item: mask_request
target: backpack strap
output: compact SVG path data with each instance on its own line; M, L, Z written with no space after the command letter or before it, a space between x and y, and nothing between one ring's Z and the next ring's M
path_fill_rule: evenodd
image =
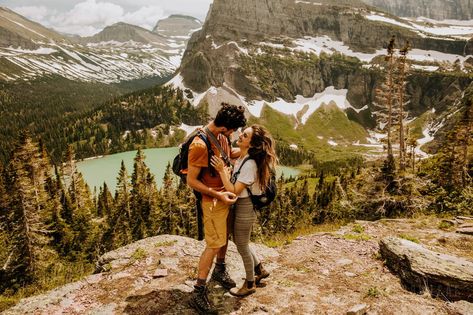
M206 145L208 153L208 166L210 173L211 176L215 178L216 174L215 170L212 166L211 163L211 159L214 154L213 150L211 148L211 143L210 143L206 133L201 130L200 129L197 133L197 135L199 138L203 140Z
M244 164L249 160L250 160L250 158L249 156L245 158L240 165L238 170L237 171L233 173L232 178L234 178L235 183L236 181L238 176ZM253 195L250 188L247 185L246 189L250 197Z
M224 151L219 142L215 136L209 129L208 127L205 127L204 131L210 140L216 147L219 151L221 155L222 158L227 165L233 165L233 164L225 151ZM227 142L229 142L229 140L227 137Z

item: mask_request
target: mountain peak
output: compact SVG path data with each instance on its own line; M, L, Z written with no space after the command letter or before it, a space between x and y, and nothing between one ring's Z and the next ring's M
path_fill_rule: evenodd
M159 20L153 30L153 32L164 36L188 36L194 31L201 28L202 22L196 18L190 16L182 15L175 14L161 20Z

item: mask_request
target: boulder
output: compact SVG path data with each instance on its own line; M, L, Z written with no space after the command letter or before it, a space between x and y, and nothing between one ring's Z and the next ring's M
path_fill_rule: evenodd
M385 260L387 265L393 273L398 274L404 286L410 290L419 293L426 291L430 292L432 296L447 299L451 301L465 300L473 302L473 263L462 258L439 253L429 250L418 244L407 240L393 237L388 237L380 241L380 253Z
M451 309L453 314L458 315L469 315L473 314L473 303L470 303L466 301L459 301L452 303L448 303L448 307Z

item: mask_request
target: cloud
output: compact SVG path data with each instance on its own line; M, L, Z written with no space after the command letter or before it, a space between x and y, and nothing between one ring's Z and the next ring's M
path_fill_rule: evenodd
M21 6L19 7L14 8L15 12L28 18L33 20L38 21L44 20L47 16L51 14L51 10L49 10L44 6Z
M13 8L13 10L46 26L51 27L60 32L73 34L77 34L83 36L90 36L99 32L105 27L118 22L124 22L140 26L150 30L154 27L158 20L165 17L162 7L154 5L142 7L135 11L128 12L120 5L110 2L104 2L93 0L87 0L76 4L70 11L60 12L48 10L45 6L26 6Z
M148 6L140 9L134 12L128 13L123 16L123 21L127 23L137 25L150 30L155 26L158 20L165 17L162 8L155 6Z

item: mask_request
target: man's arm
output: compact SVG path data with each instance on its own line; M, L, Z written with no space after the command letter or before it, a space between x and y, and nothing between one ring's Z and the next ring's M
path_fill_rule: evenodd
M198 179L201 169L201 167L194 166L189 164L188 168L187 179L187 184L193 189L201 193L220 200L225 203L229 204L233 204L236 200L236 195L230 192L219 192L212 189L204 184Z

